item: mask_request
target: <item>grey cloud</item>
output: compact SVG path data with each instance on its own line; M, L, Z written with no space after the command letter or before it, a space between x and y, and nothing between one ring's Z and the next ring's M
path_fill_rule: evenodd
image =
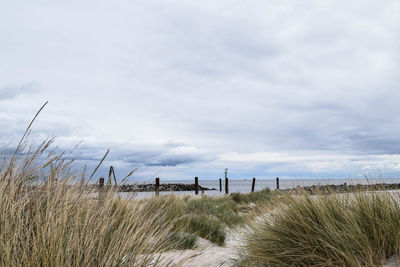
M37 83L33 82L29 82L31 83L25 83L18 85L11 85L0 87L0 100L3 100L12 99L19 95L24 94L30 94L38 91Z
M186 145L169 143L159 144L155 145L155 144L142 145L114 143L110 142L108 145L103 143L97 143L88 145L83 142L78 148L75 156L78 160L93 161L100 161L107 148L111 149L106 161L111 162L116 161L130 165L133 168L143 166L176 166L184 164L188 164L209 161L209 157L200 152L194 152L188 151L176 152L175 149L188 147ZM61 146L60 149L64 149Z
M136 164L148 166L174 166L199 162L202 162L206 160L204 156L200 155L183 154L179 155L172 155L168 152L165 152L160 149L159 148L158 152L148 153L150 152L133 152L126 155L118 156L119 160L135 165Z
M400 155L400 137L380 136L375 136L370 134L364 135L361 134L357 135L348 136L352 144L353 148L361 152L368 154L396 154Z
M158 158L150 160L149 163L146 163L146 166L172 166L174 167L178 165L193 163L194 163L200 160L191 157L183 156L177 157L179 156L173 156L175 157L168 156L167 158L157 159Z

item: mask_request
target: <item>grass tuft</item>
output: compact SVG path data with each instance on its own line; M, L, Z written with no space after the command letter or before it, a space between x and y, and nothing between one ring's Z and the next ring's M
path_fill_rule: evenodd
M305 193L301 195L283 195L280 210L272 214L261 223L254 225L253 230L248 236L242 265L247 266L373 266L382 264L382 260L394 254L399 253L400 229L400 217L399 196L386 192L360 192L348 194L330 194L311 196Z
M262 190L245 194L241 193L231 193L230 198L234 201L239 204L245 203L246 204L250 203L269 202L273 199L273 195L269 188L267 188Z
M116 198L113 191L97 193L79 183L74 182L79 175L74 175L70 167L72 162L67 160L51 151L47 151L52 141L45 141L37 147L32 146L24 150L21 146L11 159L9 154L1 155L4 160L0 168L0 266L116 266L121 265L148 266L156 253L174 245L174 241L167 237L174 225L168 223L168 218L161 212L163 205L151 208L141 203Z
M225 227L217 220L209 217L203 214L199 215L190 214L186 219L188 226L189 231L195 233L201 237L205 238L209 240L213 243L217 244L221 246L225 243L226 234Z

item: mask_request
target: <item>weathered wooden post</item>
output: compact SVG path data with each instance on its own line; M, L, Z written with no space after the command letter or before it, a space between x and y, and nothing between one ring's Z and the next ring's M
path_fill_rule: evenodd
M227 194L228 196L229 192L229 188L228 173L228 168L225 168L225 194Z
M99 182L98 198L99 202L98 203L100 207L102 207L104 203L105 196L107 193L106 191L105 193L104 186L104 178L102 177L100 177Z
M102 190L104 187L104 179L102 176L99 180L99 190Z
M276 177L276 189L279 190L279 177Z
M113 166L110 166L108 178L107 182L107 186L111 187L112 181L111 182L111 177L112 175L115 183L115 186L117 186L117 183L115 173Z
M219 178L219 191L222 192L222 180L223 179Z
M111 187L111 183L112 185L111 181L112 167L113 166L110 166L109 173L106 185L107 187Z
M155 192L156 196L159 196L159 190L160 182L160 178L156 178L155 181Z
M253 177L252 182L251 192L254 192L255 188L255 184L256 178L254 178Z
M198 195L199 191L198 178L199 177L195 177L195 195Z

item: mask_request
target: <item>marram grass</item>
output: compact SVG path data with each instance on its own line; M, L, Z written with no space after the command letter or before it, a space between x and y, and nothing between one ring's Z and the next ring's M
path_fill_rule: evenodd
M195 247L198 242L193 242L193 235L207 239L213 243L218 245L223 246L228 233L228 229L243 226L254 216L254 210L255 204L251 205L249 203L255 203L267 205L273 200L272 193L268 190L264 190L260 192L247 194L235 193L228 196L211 197L205 196L201 197L187 196L180 196L172 194L160 197L154 197L147 199L138 200L153 209L159 206L163 206L163 212L168 221L173 224L172 232L184 234L187 238L186 242L179 241L180 246L177 248L187 249L191 249Z
M163 205L151 207L138 202L121 200L115 197L114 192L104 193L99 199L96 194L88 194L80 182L72 184L72 179L76 178L71 174L69 166L70 162L65 161L61 156L46 152L51 143L50 141L22 153L18 151L12 159L7 155L2 156L4 160L0 168L0 266L148 266L154 259L154 255L168 248L174 248L174 242L178 238L171 238L171 225L163 212Z
M252 230L248 235L246 244L243 249L243 260L240 265L248 266L380 266L384 260L392 255L399 253L400 247L400 216L399 195L388 192L358 192L347 194L328 194L312 196L305 193L301 195L286 195L282 196L279 208L263 221L254 225Z

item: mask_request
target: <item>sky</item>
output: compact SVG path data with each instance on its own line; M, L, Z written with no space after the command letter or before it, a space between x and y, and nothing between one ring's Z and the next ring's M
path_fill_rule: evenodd
M250 178L269 179L276 177L300 179L311 178L400 177L400 2L396 0L377 1L367 0L332 1L282 0L160 1L156 0L114 1L89 0L85 1L38 0L0 1L0 144L11 145L18 141L35 113L45 101L50 101L33 126L31 135L35 140L55 136L55 145L61 150L68 151L82 141L75 155L77 169L85 164L93 169L109 147L110 151L102 169L114 165L118 178L135 168L139 168L130 180L174 179L213 179L224 176L224 168L229 168L229 177L236 179Z

